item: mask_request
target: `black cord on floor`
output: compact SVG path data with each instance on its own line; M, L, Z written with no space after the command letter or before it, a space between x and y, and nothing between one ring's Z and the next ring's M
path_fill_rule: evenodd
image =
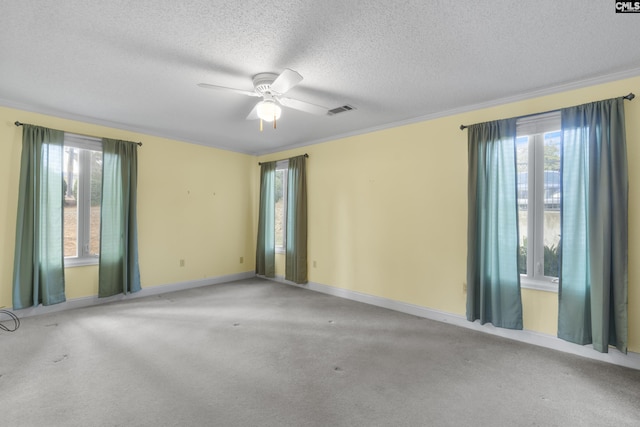
M14 324L12 329L1 322L0 323L0 330L2 330L8 332L14 332L18 329L20 325L20 321L18 317L13 313L9 311L0 309L0 315L4 314L10 317Z

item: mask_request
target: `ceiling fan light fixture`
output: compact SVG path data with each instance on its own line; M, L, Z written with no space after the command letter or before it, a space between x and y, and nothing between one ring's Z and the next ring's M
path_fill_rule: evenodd
M282 111L281 107L274 101L269 99L267 99L258 103L257 108L257 114L260 119L269 122L271 122L280 118Z

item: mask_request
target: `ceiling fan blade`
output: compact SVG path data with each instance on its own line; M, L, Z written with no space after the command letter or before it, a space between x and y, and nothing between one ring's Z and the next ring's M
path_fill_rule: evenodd
M249 96L256 97L261 96L254 91L249 91L245 90L226 87L213 85L205 83L199 83L198 86L202 88L218 90L223 91L236 93Z
M297 72L293 70L289 69L285 69L275 80L271 85L271 91L279 94L283 94L303 80L303 77Z
M278 97L277 100L284 106L294 109L313 114L320 115L325 115L329 112L327 108L306 102L290 98Z
M255 120L259 119L257 112L257 110L259 103L256 103L256 104L249 114L247 115L246 120Z

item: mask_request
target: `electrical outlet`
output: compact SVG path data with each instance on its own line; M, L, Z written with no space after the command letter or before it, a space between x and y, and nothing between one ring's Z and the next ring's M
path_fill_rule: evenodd
M241 256L239 260L240 260L240 264L243 264L244 262L244 257Z
M179 261L179 265L180 267L184 267L185 265L185 261L184 259L180 259Z
M463 282L462 287L463 293L467 293L467 283L465 282Z
M317 263L315 259L313 262L313 268L316 268L317 267Z

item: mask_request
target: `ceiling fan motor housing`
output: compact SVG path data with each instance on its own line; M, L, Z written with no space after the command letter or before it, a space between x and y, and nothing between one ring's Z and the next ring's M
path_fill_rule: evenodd
M253 83L255 91L261 95L268 94L266 93L271 93L271 85L275 80L278 76L277 74L269 73L261 73L253 76Z

